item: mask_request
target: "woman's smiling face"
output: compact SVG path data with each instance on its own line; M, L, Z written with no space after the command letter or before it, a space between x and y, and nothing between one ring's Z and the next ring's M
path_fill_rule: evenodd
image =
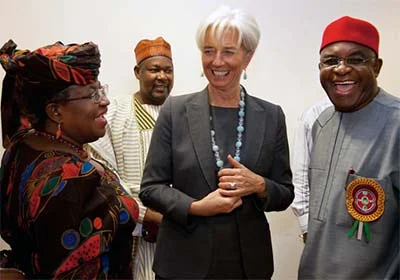
M202 62L204 73L210 84L210 86L216 89L224 91L229 91L236 88L240 85L240 79L242 72L248 65L252 57L252 53L247 52L243 47L238 44L239 36L237 31L233 29L226 29L223 33L219 41L209 30L206 33L204 41L204 46L202 52Z

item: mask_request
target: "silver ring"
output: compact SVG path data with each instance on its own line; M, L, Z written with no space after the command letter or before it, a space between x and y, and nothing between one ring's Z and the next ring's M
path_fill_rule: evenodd
M229 182L230 188L231 189L233 190L237 188L236 187L235 188L236 184L235 182Z

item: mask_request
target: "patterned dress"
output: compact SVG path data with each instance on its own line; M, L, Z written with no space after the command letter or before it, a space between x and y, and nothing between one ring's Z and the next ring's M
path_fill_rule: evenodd
M52 150L43 151L34 149L23 140L30 132L22 132L14 139L4 154L0 171L1 215L1 236L9 244L18 267L30 278L85 279L127 279L132 277L129 259L132 248L132 232L138 218L138 204L121 187L117 177L105 167L104 172L99 172L91 162L83 161L73 154L62 151Z

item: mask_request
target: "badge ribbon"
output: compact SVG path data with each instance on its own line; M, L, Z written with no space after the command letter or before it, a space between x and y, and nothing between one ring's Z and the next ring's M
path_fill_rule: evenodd
M371 239L371 235L369 227L369 223L378 219L382 216L384 209L385 194L382 187L373 179L361 177L356 179L347 185L346 190L346 205L348 212L355 220L351 228L348 232L348 236L349 238L353 236L357 229L357 239L362 240L363 229L364 231L367 242Z

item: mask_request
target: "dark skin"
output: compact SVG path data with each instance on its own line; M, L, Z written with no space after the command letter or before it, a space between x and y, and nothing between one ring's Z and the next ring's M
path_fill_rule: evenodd
M47 116L43 131L55 135L59 124L61 124L62 136L65 140L77 146L82 146L82 145L96 140L105 135L105 126L106 122L104 116L107 111L107 106L109 105L109 101L107 97L103 96L101 100L98 104L94 103L90 98L68 101L52 102L46 105L45 109ZM88 97L101 86L99 82L97 82L84 86L78 86L74 85L69 88L69 95L68 99L77 98Z
M141 62L140 64L135 66L134 71L135 77L138 79L140 87L139 91L135 95L139 100L142 104L158 105L162 105L172 90L174 79L173 64L171 59L163 56L153 56L155 57L150 57Z
M381 59L377 57L373 50L365 46L356 43L346 42L338 42L329 45L322 50L320 56L322 60L332 57L346 58L353 57L360 57L369 60L361 65L354 66L350 66L341 61L339 65L329 67L319 64L320 74L320 81L323 88L334 105L336 110L342 112L352 112L360 110L372 101L379 92L377 81L378 76L383 63Z
M352 57L356 58L369 59L367 62L357 66L349 66L342 61L338 66L325 66L321 63L319 64L320 74L320 82L337 111L344 112L354 112L360 110L371 102L379 92L377 80L383 62L372 49L356 43L348 42L338 42L329 45L322 50L320 56L321 61L332 57L347 58ZM304 244L307 240L307 232L302 235Z
M140 88L138 92L134 94L141 104L158 105L162 105L172 90L174 79L173 64L171 59L163 56L154 56L146 59L134 67L134 73L139 82ZM162 220L162 216L160 213L148 208L145 213L144 220L145 221L151 222L159 224Z
M104 118L109 102L108 98L105 96L102 97L99 103L95 103L90 97L100 86L99 81L85 86L72 86L68 88L68 99L73 98L80 98L77 100L70 101L66 100L48 103L45 107L46 117L44 127L38 130L52 135L56 135L58 128L58 124L61 124L61 128L62 132L61 137L62 141L54 140L45 136L32 134L25 138L25 142L32 147L39 150L43 150L47 151L56 150L74 154L85 161L90 161L100 173L104 172L104 168L97 162L92 159L86 151L77 152L70 144L76 147L80 147L89 142L94 141L105 135L105 126L106 122Z

